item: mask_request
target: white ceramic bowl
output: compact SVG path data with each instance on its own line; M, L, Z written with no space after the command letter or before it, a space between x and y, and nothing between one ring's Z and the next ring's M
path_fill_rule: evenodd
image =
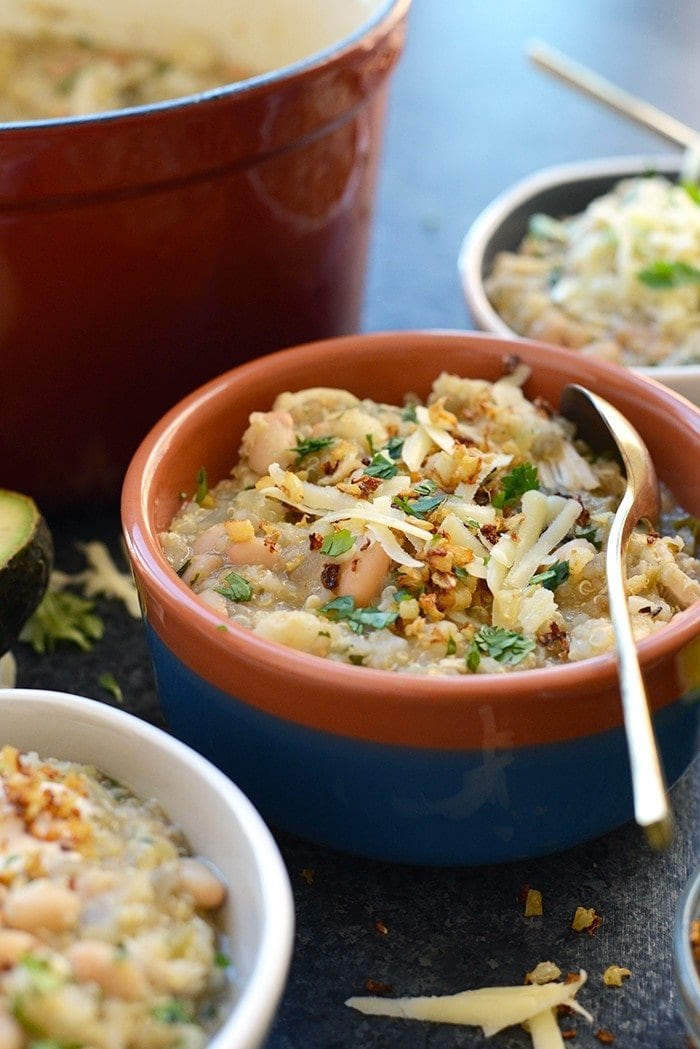
M229 947L235 975L231 1009L226 1021L210 1041L208 1049L258 1049L263 1046L285 986L292 952L294 917L291 889L285 867L269 830L249 800L230 780L196 752L142 720L96 701L50 690L0 689L0 736L2 743L37 752L42 756L91 764L125 785L140 797L158 799L170 819L182 827L194 852L212 861L223 875L229 890L223 924L230 937Z
M517 183L499 195L476 219L465 236L458 258L458 266L463 292L474 323L482 330L513 337L514 333L502 319L489 301L484 288L484 279L490 274L495 255L501 251L516 251L526 232L530 216L539 212L557 217L579 213L594 199L607 191L622 178L641 175L652 170L662 174L677 175L680 167L680 155L670 156L639 156L606 158L579 162L544 169ZM656 379L700 406L700 365L635 368L639 374Z

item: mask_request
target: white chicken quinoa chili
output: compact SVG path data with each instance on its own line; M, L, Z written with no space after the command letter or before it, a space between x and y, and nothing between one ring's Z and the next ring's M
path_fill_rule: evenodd
M530 370L514 361L509 372L495 382L440 374L425 405L409 397L403 407L373 402L341 389L315 388L279 394L270 412L252 412L231 477L208 489L203 468L195 498L187 498L160 542L173 569L212 610L268 639L332 660L393 671L449 675L507 671L558 665L602 654L614 646L604 575L605 542L625 482L616 462L594 456L573 435L573 427L543 403L528 401L521 388ZM700 597L700 566L693 549L698 523L672 504L666 492L661 535L645 523L630 539L627 567L629 603L636 639L656 631Z
M493 307L513 331L521 335L569 347L592 356L635 367L691 365L700 363L700 189L695 182L675 183L659 175L620 180L611 191L593 200L582 213L562 218L540 214L531 216L528 233L515 252L499 252L484 288Z
M0 752L0 1048L5 1049L82 1049L200 1049L220 1022L218 1014L227 980L228 963L214 915L226 896L223 883L203 861L190 855L183 837L153 801L143 801L93 768L46 758L5 745Z
M13 121L68 117L149 104L196 93L243 79L252 73L222 59L210 41L192 34L160 53L135 50L126 51L99 45L88 36L66 37L47 30L34 36L0 31L0 120Z

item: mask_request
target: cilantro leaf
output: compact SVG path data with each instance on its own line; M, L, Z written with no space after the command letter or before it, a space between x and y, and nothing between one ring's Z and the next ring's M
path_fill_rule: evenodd
M250 600L253 594L253 589L249 582L242 576L233 570L225 578L226 586L220 587L215 587L214 590L229 600L237 602L242 602Z
M659 289L668 289L690 284L700 284L700 269L682 261L674 262L658 260L637 273L637 279L650 288Z
M528 462L524 462L502 477L500 489L491 500L492 506L499 509L517 502L526 491L539 489L539 480L537 468Z
M99 676L98 681L101 687L113 695L117 702L123 703L123 692L113 673L109 672L105 672Z
M355 537L349 529L341 529L325 537L320 549L322 554L335 557L339 556L345 553L354 545Z
M203 466L197 471L197 485L195 495L195 500L200 507L208 494L208 481L206 468Z
M689 181L681 181L680 184L682 188L696 204L700 205L700 187L697 183Z
M404 442L403 438L397 436L393 436L389 440L386 446L386 450L391 458L395 460L400 459Z
M579 529L574 532L574 538L579 539L584 539L591 543L599 552L602 548L602 543L598 536L597 529L593 526L587 526L589 527Z
M335 442L336 438L331 435L326 436L312 437L305 439L297 438L297 444L291 450L295 452L297 456L297 466L305 458L314 453L327 448Z
M568 561L557 561L543 571L532 576L529 582L529 585L541 584L546 589L553 591L560 585L567 580L569 576L570 566Z
M398 611L382 611L376 607L370 606L356 608L354 599L350 594L335 598L316 611L333 622L345 622L355 633L362 634L366 628L379 629L389 626L398 618Z
M535 647L535 641L515 632L500 627L484 626L474 636L467 655L467 666L469 670L476 671L480 663L482 655L488 655L505 665L518 665Z
M402 510L408 515L424 519L445 501L447 495L442 494L433 496L425 495L418 498L407 499L399 496L394 497L392 501L392 505Z
M174 999L168 1002L154 1007L151 1011L151 1015L157 1020L165 1024L192 1023L192 1018L181 1002Z
M385 455L381 453L377 453L373 457L371 461L365 468L364 473L371 477L376 477L385 480L394 477L398 472L398 468L394 462L387 459Z
M101 639L104 632L103 620L93 612L93 603L69 591L48 591L20 633L20 640L27 643L39 654L53 652L58 644L63 642L77 645L82 651L88 651L93 647L93 643Z

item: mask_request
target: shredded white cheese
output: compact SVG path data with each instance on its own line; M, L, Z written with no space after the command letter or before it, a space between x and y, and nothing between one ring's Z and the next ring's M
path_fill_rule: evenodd
M76 585L81 587L86 597L90 598L101 594L107 597L122 601L129 614L136 619L141 618L141 613L137 591L131 574L120 571L114 562L105 544L95 540L80 545L88 562L88 568L79 573L69 574L54 570L51 575L50 586L52 590L60 590L70 585Z
M590 1022L593 1017L575 1001L575 995L587 979L586 971L581 971L577 979L567 983L557 982L517 986L480 988L443 996L407 997L391 999L376 997L353 997L346 1000L346 1005L366 1015L387 1016L481 1027L485 1036L490 1037L507 1027L528 1022L534 1025L533 1046L537 1049L563 1049L564 1043L555 1020L555 1010L561 1005L566 1005L582 1015Z
M13 688L16 683L16 660L11 652L6 652L0 659L0 688Z

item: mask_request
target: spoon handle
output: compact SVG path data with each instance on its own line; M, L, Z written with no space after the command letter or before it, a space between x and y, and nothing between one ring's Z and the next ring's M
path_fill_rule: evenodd
M628 743L634 803L635 819L644 830L649 843L654 849L661 850L669 844L673 835L673 822L670 810L664 774L662 769L645 686L641 671L630 620L625 584L626 578L625 566L626 526L632 501L632 492L628 487L613 521L608 539L606 562L610 614L617 645L619 680L625 730Z
M699 133L672 116L620 88L603 77L540 41L532 41L527 48L527 54L536 65L598 101L602 102L615 111L635 121L642 126L685 148L698 144Z

